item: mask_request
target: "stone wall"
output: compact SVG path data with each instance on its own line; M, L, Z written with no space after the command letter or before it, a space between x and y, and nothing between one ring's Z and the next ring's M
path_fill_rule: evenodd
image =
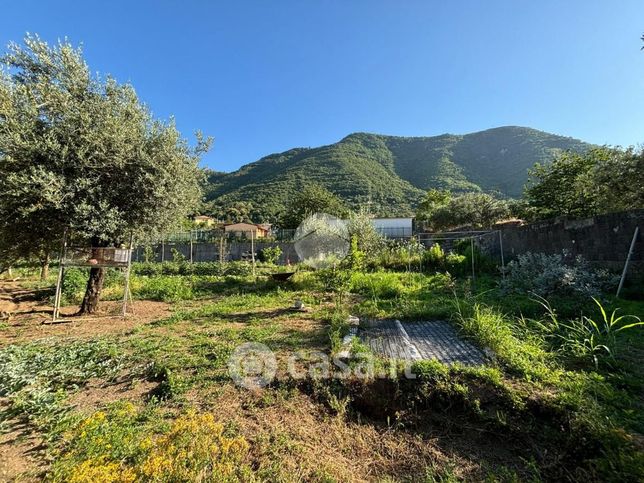
M588 218L572 220L564 218L558 218L516 227L501 228L501 236L503 247L503 254L506 262L525 252L539 252L553 254L566 250L573 256L581 255L595 266L619 272L623 269L636 226L640 228L628 273L644 275L644 210L633 210L625 212L613 213ZM483 243L482 249L491 256L498 257L500 253L498 240L490 239L489 243Z

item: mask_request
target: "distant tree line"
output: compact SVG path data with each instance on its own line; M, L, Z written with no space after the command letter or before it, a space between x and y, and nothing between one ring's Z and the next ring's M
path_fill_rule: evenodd
M597 147L582 153L569 151L561 153L548 163L537 163L529 172L530 176L521 200L502 199L486 193L467 193L455 195L447 191L433 189L428 191L419 205L416 216L417 220L425 222L427 227L434 230L448 229L460 226L476 228L489 227L497 221L512 216L532 221L560 216L575 217L586 217L611 212L644 208L644 153L643 149L627 148Z

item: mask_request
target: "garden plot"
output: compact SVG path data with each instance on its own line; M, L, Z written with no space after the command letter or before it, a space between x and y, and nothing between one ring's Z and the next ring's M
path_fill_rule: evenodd
M459 337L455 330L447 321L431 321L403 322L396 320L380 320L368 323L360 328L359 335L360 339L376 353L392 359L413 360L435 360L447 364L460 363L466 365L482 365L486 359L484 353L475 346Z

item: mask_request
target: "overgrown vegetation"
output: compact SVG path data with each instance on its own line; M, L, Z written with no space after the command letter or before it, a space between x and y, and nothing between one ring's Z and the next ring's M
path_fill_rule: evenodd
M617 276L605 270L597 269L592 269L582 256L572 258L565 251L561 254L549 255L541 253L533 253L529 252L519 255L516 260L510 261L506 267L506 276L502 281L501 286L507 293L534 293L543 297L549 297L555 295L559 297L584 297L586 301L590 296L598 296L602 293L614 290L619 280Z
M602 147L593 149L585 153L566 152L556 157L549 163L537 164L530 173L531 178L525 192L526 198L523 216L532 219L545 218L562 215L573 217L586 217L611 212L642 208L644 204L644 150L631 148L625 149Z
M475 287L465 275L450 275L445 253L437 246L419 254L426 270L405 258L397 263L403 270L352 269L353 264L317 272L301 270L284 286L248 275L194 274L220 270L220 263L181 269L190 263L180 260L157 265L135 264L132 285L135 297L190 300L191 306L176 310L170 317L117 336L77 342L53 341L14 345L0 350L0 396L8 398L11 406L2 418L29 417L34 427L45 433L54 462L48 476L55 481L87 481L113 478L118 481L171 481L210 477L219 481L292 480L295 473L306 480L323 481L356 477L338 465L319 468L319 457L302 450L312 446L336 456L357 450L356 433L372 442L366 454L381 461L393 461L375 441L405 441L405 454L420 458L402 469L380 464L375 471L380 479L415 479L451 475L454 479L635 480L642 477L642 457L633 439L643 430L641 393L644 377L633 351L643 350L640 302L624 304L625 319L612 312L621 303L606 296L598 304L581 291L575 298L586 298L583 315L560 316L557 310L520 287L508 298L497 276L480 274ZM287 356L298 351L301 364L318 362L317 350L332 353L341 348L349 314L410 320L449 319L467 337L493 352L495 360L482 367L450 367L431 361L415 364L416 379L406 379L398 366L384 379L292 379L285 371ZM227 374L227 360L237 345L245 342L265 343L275 352L282 368L273 384L254 394L233 387ZM87 414L78 414L68 402L91 378L110 383L120 373L155 384L143 399L102 404ZM475 446L476 456L465 466L441 455L447 440ZM282 433L267 423L277 418L295 418ZM296 299L303 300L308 312L285 311ZM502 463L490 450L490 446L507 449ZM449 458L469 458L458 444ZM353 351L368 352L366 347L354 343ZM329 434L342 438L326 443ZM434 448L431 458L423 448Z

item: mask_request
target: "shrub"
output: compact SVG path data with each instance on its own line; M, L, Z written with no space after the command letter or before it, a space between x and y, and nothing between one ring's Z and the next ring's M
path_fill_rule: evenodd
M145 262L140 263L132 263L132 273L137 275L148 276L156 276L161 274L163 269L163 263Z
M229 262L224 265L223 275L244 276L249 276L252 272L252 267L249 263L238 261L232 261L234 262Z
M467 261L467 257L463 255L451 252L446 255L445 260L446 267L450 270L454 272L461 272Z
M346 260L352 270L360 271L364 270L365 266L365 252L359 248L358 239L356 235L351 236L351 241L349 255Z
M279 245L274 245L276 246L263 248L259 253L259 260L271 264L276 264L282 254L282 250Z
M542 297L546 297L550 295L565 296L598 296L602 291L610 288L616 284L618 278L605 270L592 270L586 261L580 256L569 261L565 251L560 254L548 255L541 253L527 253L518 256L517 260L510 262L506 267L506 278L501 283L501 288L507 292L527 293L532 292Z
M425 251L424 256L424 261L433 267L437 267L442 268L445 262L445 254L443 250L439 244L435 242L429 249Z
M377 257L371 263L371 268L386 268L396 270L407 270L414 267L420 267L425 251L425 246L416 240L411 240L406 242L396 241L388 241L383 249L380 250Z

